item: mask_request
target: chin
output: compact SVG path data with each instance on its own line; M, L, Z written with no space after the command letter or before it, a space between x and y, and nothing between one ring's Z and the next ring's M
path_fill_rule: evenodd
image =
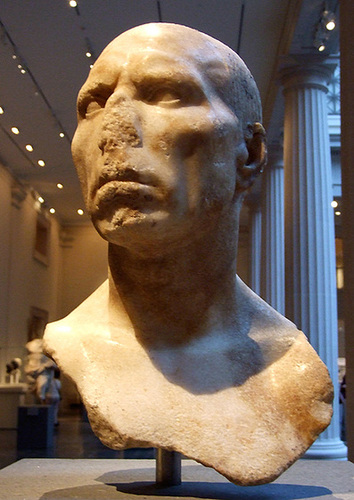
M165 211L156 211L149 213L145 213L125 208L115 212L113 216L109 219L93 220L94 225L100 236L110 243L140 253L142 252L145 257L148 256L147 251L151 255L158 255L167 253L176 249L181 249L194 239L198 233L198 228L193 226L193 221L189 220L187 216L177 216Z
M155 241L166 232L166 223L169 218L168 213L160 211L150 213L146 213L129 208L118 209L111 217L104 219L92 216L92 221L99 234L106 240L111 243L124 246L135 245L150 240Z

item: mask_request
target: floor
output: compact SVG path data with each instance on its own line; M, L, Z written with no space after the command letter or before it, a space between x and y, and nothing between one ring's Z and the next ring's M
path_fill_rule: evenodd
M133 449L121 451L112 450L104 446L93 433L88 422L80 416L80 414L73 413L59 419L59 424L54 431L54 447L47 449L37 449L17 450L17 430L0 429L0 469L7 466L16 461L23 458L155 458L155 451L153 448L143 449Z

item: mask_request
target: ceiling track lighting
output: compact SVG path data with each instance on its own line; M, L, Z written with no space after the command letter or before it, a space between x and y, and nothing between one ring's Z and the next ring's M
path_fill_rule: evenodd
M34 95L41 96L45 104L49 110L58 127L60 134L65 134L59 137L66 137L70 143L70 140L68 134L64 133L64 128L40 87L34 76L28 67L24 59L21 55L16 45L7 31L4 25L0 22L1 36L5 39L6 45L12 46L11 47L12 52L11 57L17 66L19 70L22 74L28 74L37 90ZM4 108L0 106L0 114L3 114Z
M327 31L332 31L335 29L336 25L336 18L333 12L332 12L328 10L324 10L323 14L322 15L322 21Z
M326 50L328 40L329 40L331 33L336 27L336 17L334 13L329 10L329 9L326 3L321 14L319 21L316 26L313 45L320 53Z

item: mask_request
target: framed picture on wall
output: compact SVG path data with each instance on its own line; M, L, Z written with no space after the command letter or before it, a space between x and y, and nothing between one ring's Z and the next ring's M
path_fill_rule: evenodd
M50 234L50 223L42 214L38 214L36 225L34 247L34 258L42 263L42 264L47 265L49 264L49 256Z
M43 336L46 325L48 322L48 311L32 306L30 309L30 315L28 325L28 341L38 338L42 338Z

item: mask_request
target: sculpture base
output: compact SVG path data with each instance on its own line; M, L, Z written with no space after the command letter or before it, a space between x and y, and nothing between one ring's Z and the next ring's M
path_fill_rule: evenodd
M25 500L60 500L67 499L86 500L91 497L97 500L122 499L139 499L139 495L150 500L161 500L163 496L173 499L182 497L191 499L196 498L224 500L232 498L245 499L292 500L301 498L303 500L318 498L325 500L343 498L347 499L352 498L354 487L354 463L342 461L315 461L300 460L273 483L259 486L241 487L234 485L213 470L202 466L191 460L182 460L182 470L183 484L166 488L159 486L155 483L155 460L103 459L24 459L0 470L0 499Z

